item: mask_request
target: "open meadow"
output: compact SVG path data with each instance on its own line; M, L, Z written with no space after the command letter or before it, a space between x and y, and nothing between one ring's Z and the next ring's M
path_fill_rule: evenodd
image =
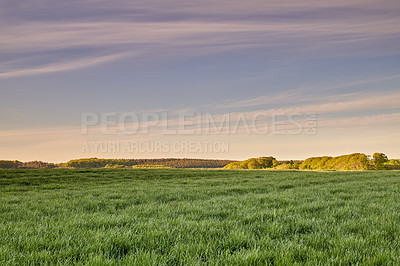
M0 170L0 264L74 264L199 265L203 264L242 265L339 264L400 265L400 171L318 172L308 171L230 170L145 169L54 169L50 170Z

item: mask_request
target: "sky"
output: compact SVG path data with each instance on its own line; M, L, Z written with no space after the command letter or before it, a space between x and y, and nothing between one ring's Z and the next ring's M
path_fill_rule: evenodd
M277 1L254 0L246 1L222 0L216 1L100 0L60 1L38 0L0 0L0 159L6 160L64 162L71 159L91 157L106 158L157 158L174 157L236 159L271 155L278 159L304 159L311 156L328 155L333 156L358 152L369 154L382 151L390 158L400 158L400 15L400 4L397 0ZM138 132L125 130L139 126ZM168 124L169 132L165 132L164 123ZM260 127L268 129L260 133Z

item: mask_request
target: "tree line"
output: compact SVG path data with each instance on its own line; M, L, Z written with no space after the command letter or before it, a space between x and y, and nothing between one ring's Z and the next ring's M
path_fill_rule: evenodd
M236 169L278 169L323 170L387 170L396 169L400 170L400 159L388 159L386 155L382 153L374 153L371 157L361 153L355 153L351 154L334 157L328 156L314 157L308 158L303 161L278 161L273 156L252 158L242 161L205 159L173 158L149 159L113 159L87 158L71 160L65 163L56 164L39 161L26 162L6 160L0 160L0 169L43 169L66 168L162 168L213 168Z
M312 157L305 160L300 167L300 169L313 170L369 170L369 161L367 155L360 153L354 153L354 154L338 156L336 157L325 156L321 157Z
M277 161L273 156L267 157L251 158L243 161L233 162L225 166L224 169L275 169L288 170L292 169L309 170L373 170L371 169L380 170L400 169L400 160L395 159L389 160L385 154L381 153L374 153L371 158L362 153L355 153L351 154L334 157L328 156L314 157L308 158L303 161Z
M288 161L279 161L275 158L271 156L267 157L264 157L252 158L242 161L233 162L225 166L224 169L299 169L300 165L301 165L302 161L296 161L292 160Z
M147 159L109 159L90 158L86 159L80 159L72 160L60 165L61 167L82 168L103 168L107 166L112 167L113 165L117 165L121 168L123 166L129 168L133 166L161 166L173 168L221 168L228 164L232 162L232 160L224 160L202 159L176 158Z
M53 163L49 163L40 161L20 162L22 161L13 160L15 161L7 160L0 160L0 169L51 169L56 168L59 166Z
M181 158L147 159L111 159L89 158L79 159L71 160L65 163L56 164L38 161L29 162L25 162L6 160L0 160L0 169L41 169L64 168L131 168L134 166L151 166L175 168L221 168L234 161L230 160L198 159Z

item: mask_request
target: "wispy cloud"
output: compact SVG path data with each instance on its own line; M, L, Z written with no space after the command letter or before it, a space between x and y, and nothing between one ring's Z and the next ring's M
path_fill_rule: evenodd
M266 47L277 47L283 44L288 45L287 40L298 40L297 46L301 48L305 45L310 45L318 39L318 46L327 42L331 42L336 45L354 42L360 43L368 39L375 40L386 35L400 34L400 30L395 25L400 19L388 18L377 21L363 21L365 23L351 24L347 21L309 22L276 22L272 23L254 22L182 22L106 22L54 23L32 22L4 28L0 30L2 37L0 41L0 50L8 52L21 52L54 50L66 48L83 47L106 47L112 45L149 45L160 44L178 46L185 46L189 45L198 46L205 45L209 46L218 45L242 45Z
M400 75L393 75L375 78L359 80L346 83L342 83L333 85L305 86L282 92L272 93L268 95L261 95L256 97L235 101L226 101L226 102L213 105L214 108L219 109L241 108L263 106L274 104L289 104L298 106L300 104L308 101L317 102L325 102L329 101L342 102L346 99L363 99L370 96L364 92L345 93L345 94L336 93L332 95L327 94L329 91L363 85L369 85L384 81L400 79ZM371 97L375 99L376 95ZM382 97L378 94L378 98ZM391 98L390 94L387 98Z
M232 119L238 116L240 111L248 117L261 112L268 116L276 114L317 113L321 115L318 121L318 129L327 129L323 144L336 145L342 141L347 144L359 143L359 136L367 133L373 137L373 129L379 125L398 129L400 121L400 95L392 85L379 87L383 83L400 77L381 72L391 68L396 56L386 61L384 55L399 56L400 30L400 6L397 0L340 0L334 1L306 0L302 1L256 0L243 1L221 0L186 1L180 0L91 0L69 1L32 0L28 1L0 1L0 81L10 85L5 90L4 109L20 109L21 114L3 113L11 118L22 117L35 121L34 107L52 102L45 110L50 110L57 114L55 97L62 94L47 95L43 102L38 101L26 106L12 102L21 95L11 93L18 83L23 84L25 80L4 80L29 75L40 75L86 68L107 64L116 64L128 57L156 61L166 57L171 61L220 54L234 56L233 62L240 64L239 57L245 55L248 61L257 58L248 70L245 65L237 68L245 71L237 75L233 70L226 84L218 84L211 78L193 85L209 96L208 100L198 99L191 101L178 95L177 99L192 108L195 113L197 108L213 113L216 121L220 121L225 113L233 110ZM89 140L82 137L80 127L60 128L49 126L49 128L10 130L0 130L0 156L7 158L25 158L54 160L53 156L64 159L83 156L80 151L82 141ZM361 80L357 76L343 77L332 68L332 76L323 81L324 77L305 71L309 79L299 79L296 90L286 90L291 83L282 80L282 75L297 78L304 73L290 74L292 66L293 72L304 69L315 63L327 68L324 74L330 71L330 63L339 58L344 65L352 59L379 58L387 68L376 72L376 76L388 76ZM308 142L297 139L289 145L286 140L237 137L237 142L242 147L227 157L242 157L247 146L252 145L263 153L275 144L277 155L283 148L289 150L291 159L294 145L303 153L316 143L317 136ZM262 90L275 93L246 99L249 95L246 90L251 85L265 81L278 87ZM137 101L143 101L148 108L153 108L151 101L135 91L130 94L125 90L120 90L115 94L125 98L131 97L134 92ZM333 137L340 129L357 132L357 136L344 140ZM234 77L246 84L238 91L225 89L235 82ZM268 78L256 76L271 68L282 69L281 75L274 72ZM159 130L138 139L163 140ZM128 108L117 100L107 108ZM99 130L94 128L92 132L95 140L103 140ZM172 126L177 126L177 109L169 121ZM227 101L222 103L215 93L219 88L226 88L219 91ZM365 77L375 70L360 69ZM231 71L230 61L226 60L222 65ZM255 71L252 67L265 59L269 62L258 65ZM376 91L360 88L375 85ZM84 108L77 103L73 108L77 110ZM182 77L184 81L192 82L191 77ZM230 96L243 99L230 101ZM131 80L124 80L123 84L132 84ZM90 88L87 84L75 89ZM388 149L394 145L386 140ZM258 81L252 83L250 75ZM307 64L299 64L304 58ZM327 58L332 60L319 64ZM204 89L209 82L211 88ZM208 104L217 100L219 104ZM389 130L381 134L389 135ZM167 101L166 105L176 104ZM246 132L239 128L238 133ZM168 82L168 87L175 85ZM144 90L139 85L137 90ZM189 63L199 63L195 60Z
M68 2L54 6L47 1L35 1L11 4L3 4L5 12L2 21L7 27L0 27L0 56L6 54L22 60L36 53L53 52L52 64L57 67L39 67L26 62L26 66L7 74L9 67L5 64L2 77L14 77L20 75L50 72L68 70L97 64L97 62L111 62L110 57L94 55L91 50L95 49L105 52L112 50L116 53L132 53L153 58L167 54L173 56L195 56L241 49L251 49L256 48L270 54L290 54L290 56L331 56L369 54L398 54L398 47L385 41L400 37L398 7L395 1L385 1L385 9L380 1L344 1L324 2L312 0L302 1L250 1L245 3L230 1L203 1L199 4L173 0L167 3L163 1L81 1L78 9L75 2ZM59 53L70 49L86 49L88 60L86 64L78 60L66 63ZM338 10L351 9L358 15L325 19L314 15L322 12L328 14L340 14ZM53 15L38 17L45 12ZM78 10L75 16L72 11ZM376 12L370 12L374 7Z
M272 115L275 114L289 114L304 113L308 113L308 112L321 114L334 113L344 112L361 111L383 109L399 108L400 104L400 93L391 93L393 94L378 95L374 95L362 96L361 94L357 97L353 97L347 100L343 99L339 101L329 101L322 103L316 103L305 105L300 105L291 107L281 108L275 108L264 110L260 110ZM339 98L336 95L335 98Z
M21 76L42 74L45 73L51 73L55 72L73 70L93 66L110 62L121 58L126 57L126 54L114 54L116 55L101 56L93 58L83 59L77 60L70 62L63 62L25 69L11 70L4 72L0 73L0 78L5 78Z

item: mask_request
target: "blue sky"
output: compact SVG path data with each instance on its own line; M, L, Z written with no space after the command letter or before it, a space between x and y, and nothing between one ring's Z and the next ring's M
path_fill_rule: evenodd
M354 152L372 153L378 151L386 153L389 157L400 158L400 86L400 4L396 1L355 0L351 1L218 1L87 1L4 1L0 2L0 93L0 159L63 161L80 157L187 157L241 159L270 154L280 159L300 159L317 155L336 155ZM211 113L215 115L260 112L292 114L310 112L318 114L318 133L314 135L265 135L240 134L233 136L176 136L172 138L160 135L127 137L92 135L84 136L80 135L81 113L130 112L144 112L148 111L178 113L183 111ZM82 144L95 141L228 141L230 148L228 153L146 153L134 154L120 153L86 154L82 152Z

